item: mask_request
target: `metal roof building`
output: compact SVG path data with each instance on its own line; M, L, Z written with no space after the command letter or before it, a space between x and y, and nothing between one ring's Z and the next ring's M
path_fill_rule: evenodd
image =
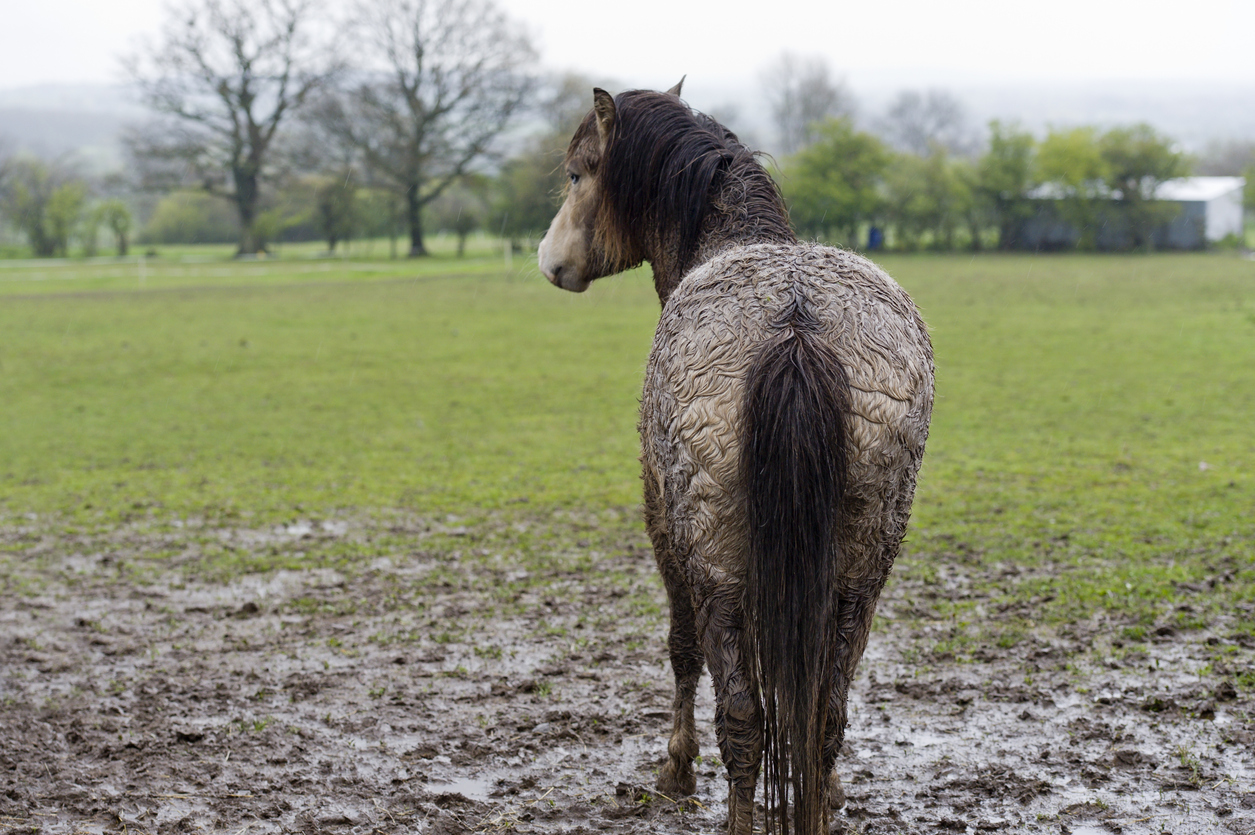
M1245 181L1242 177L1190 177L1166 181L1157 188L1155 194L1157 199L1182 204L1182 211L1168 226L1165 232L1169 239L1165 245L1171 248L1197 248L1206 244L1220 241L1230 235L1240 238L1244 235L1243 200ZM1198 241L1199 226L1202 233L1202 242Z

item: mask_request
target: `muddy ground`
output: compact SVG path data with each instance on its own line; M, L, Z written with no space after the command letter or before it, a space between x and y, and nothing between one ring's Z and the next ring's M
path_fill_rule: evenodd
M665 605L646 542L627 510L591 519L560 513L461 522L401 516L299 521L280 527L139 521L92 533L53 529L37 520L0 521L0 832L460 833L715 832L723 825L725 784L711 725L712 699L707 681L698 701L702 754L695 798L664 798L652 792L669 725L670 671L664 659ZM1161 630L1134 646L1119 639L1119 624L1098 616L1083 625L1030 628L1020 639L971 643L957 656L944 650L955 625L936 613L938 600L979 598L1008 568L990 560L949 563L927 582L912 577L913 556L892 579L852 698L851 724L839 766L849 801L834 818L835 832L1255 833L1255 693L1234 683L1233 669L1255 664L1250 638L1223 630ZM1010 617L990 606L986 618Z

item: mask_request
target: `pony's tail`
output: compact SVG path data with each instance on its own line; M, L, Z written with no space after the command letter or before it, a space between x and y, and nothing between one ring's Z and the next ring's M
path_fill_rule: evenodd
M834 351L820 337L818 321L796 300L781 323L781 334L762 349L750 368L743 409L744 428L740 466L746 491L749 542L746 593L748 647L764 712L764 772L768 831L790 832L789 809L792 796L793 831L802 835L826 835L828 782L822 756L835 663L834 639L837 592L839 514L846 482L846 445L850 396L847 375Z

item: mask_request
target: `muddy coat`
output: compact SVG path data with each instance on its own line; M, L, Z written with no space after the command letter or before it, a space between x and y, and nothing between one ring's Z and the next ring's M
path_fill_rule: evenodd
M852 253L812 244L770 245L734 247L694 269L680 283L662 311L646 373L640 425L645 480L656 494L674 498L667 510L667 532L698 604L720 589L731 594L745 572L742 486L739 481L739 415L749 363L757 348L771 339L787 307L797 299L812 311L849 374L852 397L850 468L846 499L858 511L844 514L841 576L852 586L884 581L905 531L929 425L933 396L933 359L926 329L907 293L874 264ZM858 635L859 656L867 637Z

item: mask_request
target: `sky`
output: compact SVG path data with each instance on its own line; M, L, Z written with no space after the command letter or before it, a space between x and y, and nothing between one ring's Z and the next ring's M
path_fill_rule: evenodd
M1024 82L1083 82L1087 80L1190 80L1255 84L1255 52L1249 39L1255 30L1255 3L1250 0L1119 0L1055 0L1024 3L1001 0L856 0L778 0L699 2L680 0L631 0L617 3L561 0L497 0L505 10L533 32L547 68L576 70L633 86L667 86L687 74L686 91L710 84L756 83L758 71L783 50L822 56L854 86L1009 85ZM166 4L161 0L6 0L0 31L0 90L50 83L122 81L119 56L135 46L138 37L158 32Z

